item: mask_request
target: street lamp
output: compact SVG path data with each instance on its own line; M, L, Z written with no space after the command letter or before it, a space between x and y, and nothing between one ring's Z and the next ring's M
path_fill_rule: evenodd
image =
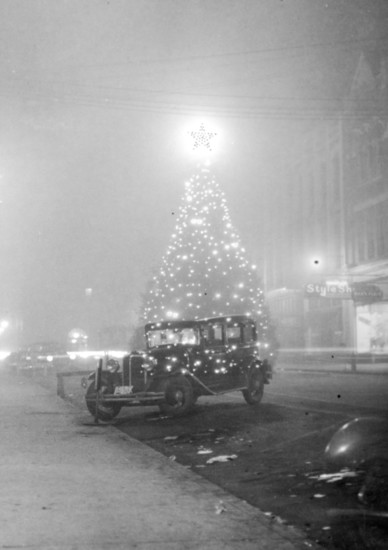
M2 334L9 326L9 321L4 319L0 321L0 334Z
M87 347L87 343L88 337L85 331L76 327L69 332L68 337L68 342L70 345L72 350L81 351L81 350L85 350Z

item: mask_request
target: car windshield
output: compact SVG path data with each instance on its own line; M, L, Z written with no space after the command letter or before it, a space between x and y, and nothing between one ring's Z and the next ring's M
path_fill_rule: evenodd
M197 328L187 327L185 328L172 328L151 330L147 333L148 347L152 348L160 346L175 345L185 345L190 346L199 344L199 334Z

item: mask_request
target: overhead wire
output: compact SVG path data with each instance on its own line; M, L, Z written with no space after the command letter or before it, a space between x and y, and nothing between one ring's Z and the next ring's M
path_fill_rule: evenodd
M195 60L201 61L205 60L218 59L273 53L281 53L283 56L285 52L289 54L298 50L305 52L310 49L328 48L332 48L340 46L353 46L356 44L373 44L387 42L387 48L378 47L380 51L386 51L388 48L388 36L378 37L359 39L352 39L312 43L296 44L278 47L259 48L257 49L215 53L209 54L200 54L188 56L175 56L152 58L140 58L114 63L111 62L107 63L85 64L70 65L69 68L96 68L100 67L107 68L120 67L139 64L143 65L146 64L171 63L180 62L191 62Z
M201 91L138 87L101 84L102 77L98 75L93 76L84 74L82 78L87 78L87 82L76 82L66 79L37 79L32 76L19 77L14 75L7 81L3 79L0 88L0 95L6 96L8 88L10 96L22 98L26 95L36 100L71 103L78 105L138 110L166 114L188 114L199 111L210 112L220 116L252 118L260 117L281 118L307 118L338 117L341 112L343 117L356 118L367 116L385 116L385 110L376 106L373 100L366 98L360 100L348 97L332 97L276 95L271 96L259 94L217 93L205 91L202 86ZM301 50L305 52L310 48L332 47L340 45L344 46L356 43L376 42L375 38L363 40L348 40L326 43L316 43L274 48L259 49L242 52L226 52L219 54L200 55L183 58L169 58L165 60L173 62L223 58L235 56ZM116 64L79 65L78 68L112 67ZM272 79L288 79L287 75L272 73ZM265 105L253 105L248 102L266 102ZM27 94L20 88L20 84L28 88ZM120 79L127 79L128 75L120 74ZM388 38L384 37L378 40L385 42ZM152 61L159 64L160 58ZM267 78L264 72L260 77ZM352 103L357 109L351 108ZM243 102L237 105L236 101Z
M299 96L299 97L287 95L266 96L258 94L241 94L186 91L178 90L169 90L131 87L120 86L100 85L96 86L90 83L73 84L69 81L63 80L43 80L34 82L42 86L48 86L55 85L64 86L68 89L74 86L75 89L84 90L97 90L103 92L118 93L116 92L135 94L144 94L170 96L175 96L189 98L198 98L202 97L207 98L241 100L280 101L335 102L342 102L345 98L337 97L311 96ZM362 98L358 99L352 98L346 98L347 103L368 104L374 104L375 100L371 98ZM18 81L26 84L33 83L30 79L15 78L14 81Z
M272 106L263 107L259 106L219 106L212 104L180 104L167 101L147 101L143 99L125 99L105 98L88 95L79 95L65 94L59 97L36 92L29 96L38 101L50 101L54 104L62 103L88 107L101 107L118 110L129 110L143 112L164 114L187 115L200 114L212 116L220 116L228 118L264 118L289 120L290 119L336 119L340 117L344 119L363 118L367 116L380 116L386 118L386 109L358 110L355 112L343 112L338 108L323 108L319 109L315 107L309 108L304 105L292 108L288 107ZM0 90L0 96L16 99L14 93Z
M196 105L179 104L168 102L147 102L140 99L120 100L105 98L98 98L90 96L81 96L65 95L60 98L35 93L33 97L38 101L50 101L54 104L62 103L90 107L106 108L118 110L128 110L164 114L176 114L185 115L200 114L212 116L220 116L230 118L260 118L283 119L319 119L323 118L336 119L341 115L342 118L363 118L367 116L380 116L386 118L386 110L366 110L348 113L343 113L338 109L323 109L300 107L292 109L281 107L273 107L247 106L238 108L231 106L219 106L207 104ZM15 99L13 94L0 91L1 96Z

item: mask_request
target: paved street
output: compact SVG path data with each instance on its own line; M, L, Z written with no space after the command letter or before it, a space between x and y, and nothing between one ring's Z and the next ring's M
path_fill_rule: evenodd
M377 410L381 413L388 412L387 398L388 394L388 370L385 366L385 371L369 374L365 372L353 373L344 371L302 370L293 371L278 369L272 383L268 388L268 397L273 401L281 403L283 396L301 402L313 400L315 407L321 407L331 410L341 410L342 406L346 412L355 415L366 414L370 408L372 412Z
M238 394L200 400L196 411L185 419L173 420L161 417L157 411L125 410L116 424L120 429L197 472L206 478L278 519L304 530L310 539L328 548L367 548L354 523L349 524L346 529L351 535L348 544L344 546L344 519L339 524L330 518L330 510L357 506L356 496L360 483L358 479L344 487L343 483L336 484L318 480L325 471L323 452L327 443L338 427L351 418L360 415L387 415L388 376L358 375L331 373L282 373L278 374L266 391L265 399L257 413L249 408ZM236 457L231 462L208 464L207 459L221 456Z
M337 546L344 536L343 517L339 525L330 515L330 510L355 507L359 481L335 484L319 480L319 476L326 471L322 453L328 441L338 427L355 416L376 415L387 416L388 375L384 374L356 374L340 372L282 371L276 373L270 385L266 387L264 400L257 412L248 406L239 393L229 394L215 398L200 398L193 413L184 418L172 419L160 415L157 407L124 409L113 424L121 431L146 444L174 462L182 465L256 507L281 524L290 524L305 532L311 542L317 541L327 548L346 548L350 550L367 548L352 522L346 529L347 534L353 533L348 546ZM77 376L66 381L68 393L83 408L83 397ZM208 464L208 459L220 457L235 457L227 462Z

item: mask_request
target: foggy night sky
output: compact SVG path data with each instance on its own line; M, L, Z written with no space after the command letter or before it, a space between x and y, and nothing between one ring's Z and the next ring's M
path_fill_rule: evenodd
M364 44L383 36L387 24L388 2L375 0L97 0L0 0L0 215L2 276L0 314L23 317L23 341L65 339L68 331L98 317L98 325L133 324L146 283L167 248L186 180L195 168L183 143L190 125L209 120L220 136L220 148L214 168L227 198L233 222L254 261L261 258L254 232L259 230L260 184L271 176L277 152L297 137L294 126L302 117L303 109L315 110L329 98L335 108L346 71L355 62ZM85 288L94 289L88 300Z

